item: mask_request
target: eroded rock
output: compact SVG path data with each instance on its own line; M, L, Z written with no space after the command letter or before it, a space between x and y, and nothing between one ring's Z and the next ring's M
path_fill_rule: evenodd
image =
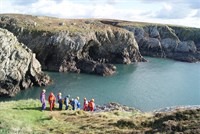
M33 85L40 85L38 86L46 85L50 83L50 77L45 74L41 71L41 66L40 64L35 57L35 54L30 51L25 45L19 43L16 37L11 33L6 30L0 28L0 68L1 66L0 75L0 96L13 96L18 92L23 89L25 89L32 86Z

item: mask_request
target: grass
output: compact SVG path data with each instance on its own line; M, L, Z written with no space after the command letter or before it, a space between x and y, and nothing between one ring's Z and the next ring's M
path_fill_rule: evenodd
M69 110L64 110L60 111L56 108L53 112L49 111L49 106L43 113L41 110L41 104L39 100L34 100L30 99L26 100L3 102L0 103L0 134L10 134L14 133L27 134L32 133L36 134L47 133L51 134L58 133L86 133L90 134L95 133L140 133L147 132L151 133L158 132L170 132L170 129L166 129L165 127L173 127L175 132L183 131L194 132L199 133L198 129L200 126L200 109L194 110L181 110L174 112L154 114L152 113L141 113L137 111L129 112L120 111L102 112L87 112L80 110L75 111ZM163 124L165 125L163 128ZM179 126L175 125L179 124Z
M49 111L49 107L47 107L47 111L41 112L41 105L39 100L28 100L13 101L5 102L1 102L0 105L1 109L0 116L0 133L63 133L67 132L76 133L96 133L105 132L105 127L107 131L112 131L118 128L110 124L115 122L119 119L126 117L131 117L134 113L126 112L128 113L123 113L116 111L109 113L95 113L87 112L80 110L75 111L69 110L68 111L64 110L60 111L57 109L52 112Z
M112 29L116 29L119 31L126 31L124 30L119 28L106 25L95 19L66 19L50 17L44 17L28 15L16 14L0 14L0 17L4 17L15 18L13 19L14 27L17 28L17 29L23 27L24 30L29 30L26 32L31 33L36 33L36 34L40 33L42 34L46 32L47 34L50 33L56 33L62 31L68 31L71 33L69 34L73 34L80 33L78 34L85 33L83 34L87 33L99 31L103 31L102 32L108 29L108 27L111 27ZM7 24L8 25L12 27L12 24L10 24L10 19L0 21L1 25Z

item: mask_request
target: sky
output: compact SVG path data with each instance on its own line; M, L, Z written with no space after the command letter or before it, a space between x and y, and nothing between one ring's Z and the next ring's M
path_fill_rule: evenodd
M200 28L200 0L0 0L0 13L15 13L36 15L43 16L50 16L62 18L102 18L117 19L133 21L148 22L168 24L182 25L187 26Z

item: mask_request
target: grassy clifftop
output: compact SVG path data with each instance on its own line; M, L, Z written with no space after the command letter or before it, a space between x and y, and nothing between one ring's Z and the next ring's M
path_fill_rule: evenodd
M33 32L39 31L44 32L54 33L62 31L68 31L71 33L84 33L98 31L103 31L111 28L112 30L116 30L122 32L125 30L119 28L106 25L95 19L64 19L51 17L41 16L26 15L18 14L0 14L0 23L1 27L4 27L9 29L11 27L18 28L22 28L15 32L22 32L23 30L27 30Z
M111 20L107 19L109 20L101 20L102 23L111 25L122 28L127 27L143 28L144 29L148 27L153 27L155 26L159 28L159 27L163 27L167 26L173 29L175 33L180 39L182 41L192 40L196 43L199 43L200 41L200 28L189 27L185 26L174 25L168 24L151 23L145 22L141 22L129 21L115 20Z
M169 133L174 132L197 133L200 133L200 109L195 109L191 110L183 109L176 110L172 112L162 113L141 113L137 111L127 112L122 111L100 112L85 112L81 110L75 111L60 111L56 110L51 112L47 110L43 112L40 111L40 104L39 100L21 100L19 101L1 102L0 105L1 109L0 116L0 133L35 133L98 133L142 133L146 132L148 133L165 132Z

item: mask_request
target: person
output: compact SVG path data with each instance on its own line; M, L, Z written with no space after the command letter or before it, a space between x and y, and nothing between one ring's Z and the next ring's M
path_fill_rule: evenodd
M81 110L79 109L81 109L81 105L79 101L77 104L77 109Z
M79 98L78 95L75 100L74 98L73 109L74 110L76 110L78 105L77 106Z
M50 110L51 112L54 108L56 99L53 93L51 92L48 99L50 106Z
M88 102L86 98L84 98L83 109L85 111L89 110L88 109Z
M59 92L57 96L58 101L59 105L59 110L62 110L62 104L63 106L62 101L62 94Z
M70 95L67 95L65 98L64 104L65 102L66 108L64 109L68 110L69 106L70 99L69 101Z
M95 106L94 99L91 99L88 105L89 109L89 111L94 111L95 110Z
M46 94L45 96L46 91L47 90L43 89L40 95L40 100L42 104L42 109L41 109L43 112L46 108L46 98L45 100Z
M70 101L70 105L72 106L72 110L74 110L74 100L73 97Z

